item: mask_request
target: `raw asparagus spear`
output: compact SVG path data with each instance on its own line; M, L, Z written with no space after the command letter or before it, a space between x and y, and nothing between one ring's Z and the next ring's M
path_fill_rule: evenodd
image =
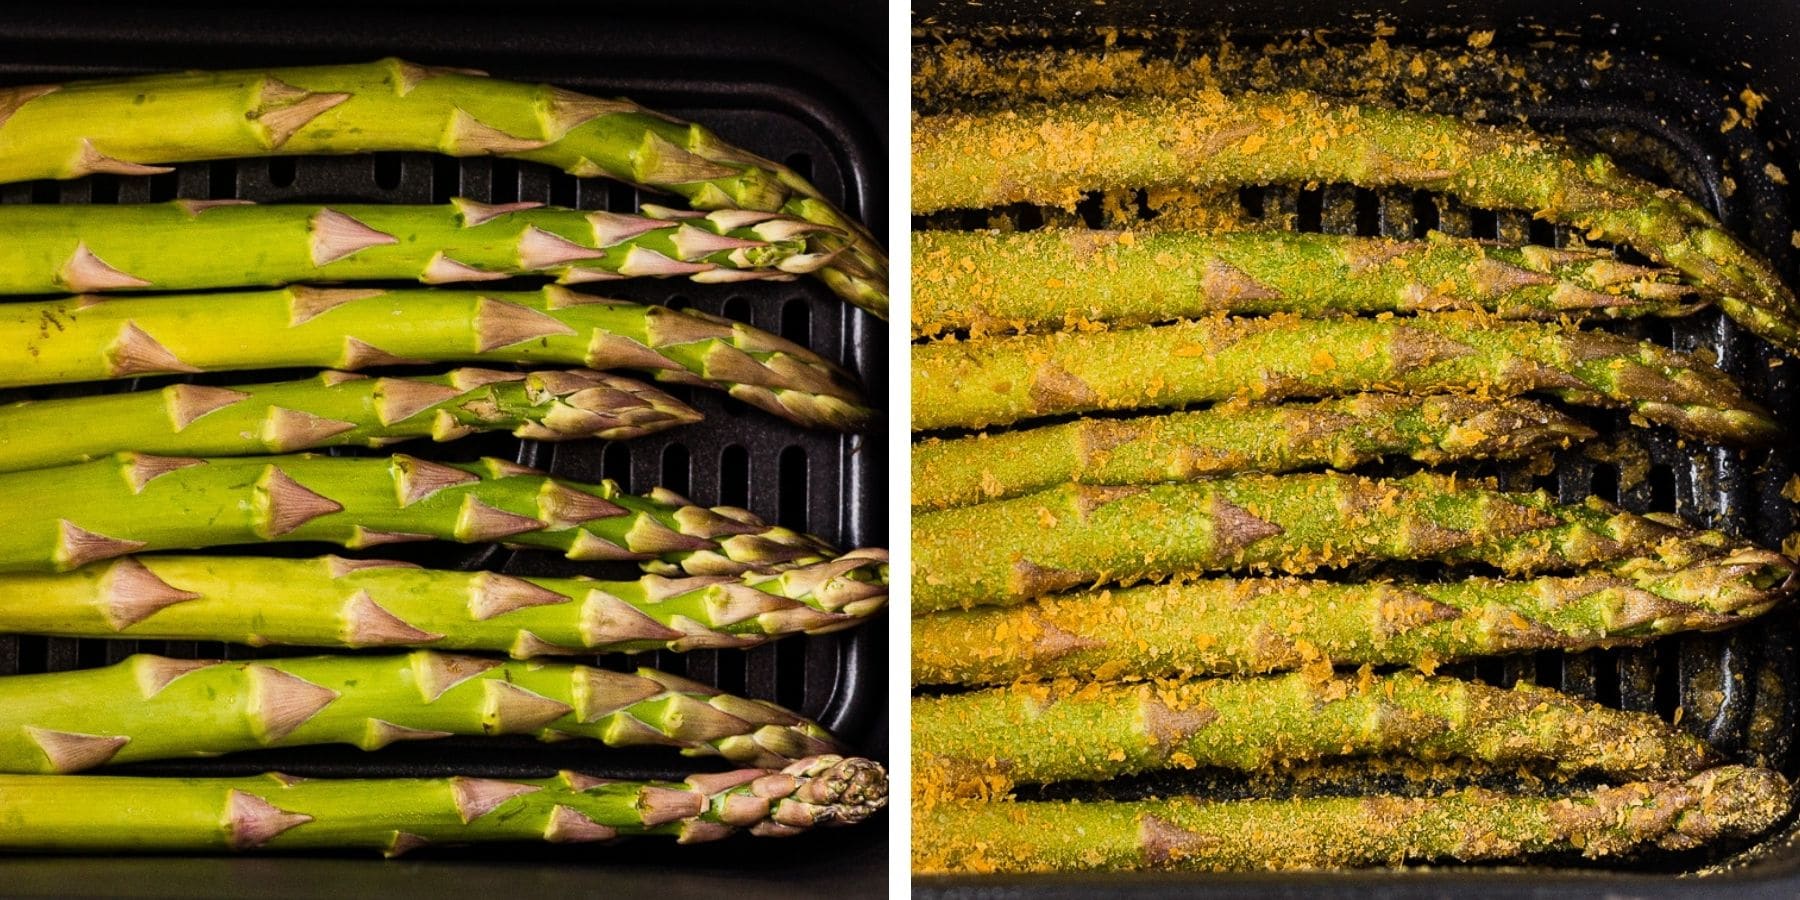
M551 655L750 647L787 634L830 632L860 623L886 606L887 553L865 548L832 560L770 573L670 578L651 574L634 581L600 581L584 578L525 578L499 574L425 570L408 563L328 557L302 560L208 556L144 556L93 564L68 573L0 575L0 632L107 638L184 640L333 647L421 646L508 653L517 658Z
M642 215L549 208L536 203L490 205L457 198L444 206L368 205L256 205L240 201L176 201L164 204L12 206L0 218L0 294L202 289L351 281L414 280L435 284L491 280L521 274L550 274L570 283L637 277L684 276L703 283L788 278L828 265L833 255L814 246L830 229L804 220L724 209L707 214L649 206Z
M584 738L615 746L668 746L690 756L721 756L740 764L771 768L842 748L823 728L773 704L724 694L706 686L647 668L628 674L560 663L503 661L422 651L390 656L321 656L242 662L201 661L139 655L105 668L0 678L0 772L69 773L113 763L222 754L255 748L345 743L370 751L401 740L428 740L457 735L523 734L547 741ZM366 617L375 628L404 629L398 621L377 622L378 608Z
M1011 497L1061 484L1131 485L1255 471L1276 472L1324 466L1347 469L1391 455L1432 463L1463 459L1522 457L1589 439L1595 432L1554 409L1525 399L1483 399L1459 395L1412 396L1362 394L1315 403L1259 407L1219 406L1207 410L1127 419L1083 419L1063 424L945 440L930 438L912 447L912 503L914 510L942 509Z
M1695 773L1716 756L1706 743L1649 714L1614 710L1546 688L1504 688L1404 671L1386 675L1332 673L1327 670L1254 677L1116 684L1069 680L914 698L911 713L914 765L927 772L926 781L951 794L1001 792L1013 784L1103 780L1127 774L1175 768L1218 767L1251 772L1279 764L1332 758L1391 754L1423 760L1468 760L1501 767L1534 767L1572 774L1657 778Z
M1294 313L1310 316L1461 309L1484 310L1503 318L1552 320L1565 316L1639 317L1684 315L1698 307L1693 290L1670 271L1624 264L1607 251L1533 246L1511 247L1438 235L1423 241L1272 231L1203 234L1180 232L1143 233L1058 229L1015 233L930 231L913 233L913 334L924 337L955 330L1000 331L1015 328L1053 328L1089 321L1141 324L1222 313Z
M610 480L595 484L572 483L511 462L489 458L476 463L436 463L400 454L377 459L306 455L239 458L165 457L127 453L80 465L0 475L0 512L9 524L0 534L0 572L72 570L84 564L138 552L267 542L320 541L357 549L408 541L504 542L508 545L558 550L574 560L631 560L658 574L733 575L746 571L765 572L828 561L839 555L820 538L767 524L745 510L728 507L708 509L660 488L645 498L625 493Z
M1082 587L1212 571L1245 569L1298 573L1374 561L1480 562L1520 575L1573 570L1600 565L1686 567L1737 545L1719 532L1699 532L1667 517L1633 515L1592 497L1580 505L1560 505L1543 492L1502 492L1450 476L1424 472L1391 481L1327 472L1281 476L1247 475L1192 483L1139 486L1066 486L1006 500L914 516L912 598L915 613L978 605L1011 605L1032 597Z
M623 441L701 420L699 413L664 392L630 379L586 370L523 372L463 369L436 376L377 378L332 371L301 381L223 387L175 385L156 391L20 402L0 407L0 472L48 467L89 460L128 450L171 455L226 456L280 453L334 446L379 447L414 438L448 441L479 432L509 431L519 438L554 441L588 437Z
M1085 190L1173 185L1229 185L1324 182L1372 187L1398 185L1451 192L1473 207L1525 209L1546 220L1572 225L1599 239L1625 244L1687 275L1743 326L1789 351L1800 349L1800 302L1772 268L1729 234L1707 211L1677 191L1661 188L1623 172L1603 153L1583 153L1528 129L1479 125L1457 118L1348 103L1305 92L1227 96L1211 91L1191 96L1099 99L1010 110L920 117L913 124L913 212L953 207L981 207L1028 201L1072 207Z
M0 182L79 177L95 173L134 175L169 171L161 163L282 155L332 155L392 151L437 152L455 156L503 156L551 165L579 177L607 176L680 196L696 209L780 213L823 225L840 234L819 233L820 252L837 254L819 274L839 295L879 316L886 316L887 260L870 233L827 202L817 189L790 169L727 144L709 130L620 100L596 98L549 86L495 81L473 71L422 66L393 59L364 64L222 72L185 72L113 80L12 88L0 93ZM734 220L746 224L758 218L746 213Z
M1776 553L1746 547L1672 572L1650 563L1609 572L1519 581L1477 577L1455 582L1332 582L1286 578L1216 579L1054 596L1021 606L939 612L912 619L912 676L915 684L1005 684L1019 679L1093 676L1101 679L1259 673L1299 668L1325 661L1341 665L1407 665L1430 670L1441 662L1537 650L1575 650L1638 643L1676 632L1725 629L1762 614L1789 597L1795 585L1795 564Z
M103 299L90 296L35 303L0 304L0 344L21 351L0 355L0 388L165 374L292 367L353 369L434 362L481 362L644 370L660 381L716 387L741 400L801 424L854 430L870 417L852 376L805 348L745 324L692 311L614 301L553 286L532 293L435 290L326 289L297 286L275 291Z
M1162 326L927 343L912 347L913 416L915 429L985 426L1062 413L1166 407L1243 398L1265 401L1372 391L1395 393L1471 392L1487 397L1543 392L1575 404L1623 408L1692 436L1734 443L1767 442L1782 429L1723 373L1692 355L1606 333L1574 331L1552 324L1494 321L1478 314L1452 312L1401 318L1210 318Z
M0 776L0 848L16 851L221 851L367 848L392 857L429 844L507 841L590 842L631 835L668 835L685 844L713 840L741 831L765 837L792 836L810 828L857 824L887 804L886 774L878 764L865 759L825 755L798 761L779 771L756 769L693 775L681 782L613 780L566 772L549 779L300 779L277 774L249 778L219 779L104 776Z
M1211 802L1190 798L1121 802L954 802L915 808L912 855L915 874L1167 869L1202 871L1248 871L1394 866L1402 863L1508 861L1537 854L1578 852L1591 859L1618 856L1645 849L1689 850L1720 840L1752 837L1774 826L1790 809L1789 785L1779 773L1766 769L1724 765L1687 778L1609 786L1558 797L1516 795L1478 788L1425 797L1393 796Z

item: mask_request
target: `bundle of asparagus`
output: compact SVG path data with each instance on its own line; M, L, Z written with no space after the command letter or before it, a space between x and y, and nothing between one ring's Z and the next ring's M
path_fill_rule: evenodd
M750 647L785 635L831 632L865 620L886 604L887 555L877 548L845 552L732 507L705 508L662 488L634 497L612 483L575 484L511 462L267 455L505 432L523 440L631 439L700 420L698 412L658 389L596 369L642 369L661 382L712 387L800 425L857 431L872 419L853 376L806 348L738 321L546 288L528 293L317 286L326 283L414 280L430 286L546 275L565 283L676 276L707 284L817 276L851 303L884 317L887 261L871 236L793 171L724 143L706 129L619 101L389 60L365 65L162 76L0 90L0 181L169 172L158 163L251 156L408 150L507 156L677 194L689 209L645 205L632 214L453 199L447 206L279 205L192 199L157 205L14 207L0 218L0 294L82 293L0 308L0 389L214 371L326 368L315 377L274 383L174 384L153 391L37 399L0 407L0 473L24 515L0 569L0 630L91 637L168 637L350 648L420 646L532 656ZM153 850L373 847L393 855L433 841L597 841L637 833L710 841L740 830L773 837L862 820L886 804L885 772L797 713L663 673L455 656L423 650L404 656L332 656L239 663L137 656L109 668L0 679L18 700L0 743L0 782L0 849ZM620 781L567 772L556 778L367 780L70 778L95 765L325 743L378 747L452 735L520 734L713 755L755 768L672 781ZM274 541L327 541L354 549L437 539L553 549L575 560L636 562L648 575L615 581L442 571L377 559L132 556L139 552ZM557 367L367 376L354 370L466 362ZM241 292L106 298L107 293L215 289Z
M1684 438L1749 447L1776 444L1784 426L1709 358L1583 326L1592 321L1684 316L1710 304L1788 353L1800 353L1800 302L1772 269L1692 200L1624 173L1607 158L1522 129L1339 101L1316 93L1156 95L1140 72L1138 95L1028 104L988 103L914 118L912 210L938 229L986 218L988 230L914 233L913 420L915 430L994 429L986 433L926 437L914 445L914 684L974 686L972 691L914 696L915 872L1311 868L1508 859L1556 851L1605 856L1755 835L1786 814L1791 790L1775 771L1730 765L1706 742L1653 715L1621 712L1528 684L1509 690L1433 674L1439 664L1496 654L1606 647L1734 626L1786 602L1800 582L1793 559L1662 512L1633 515L1595 498L1571 504L1436 472L1374 479L1336 472L1400 457L1432 465L1494 458L1542 476L1554 451L1599 436L1589 425L1524 396L1628 412L1629 423L1666 425ZM1470 240L1423 230L1393 238L1257 230L1234 216L1163 215L1243 187L1321 185L1438 190L1471 208L1522 211L1619 248ZM1451 761L1472 779L1527 771L1526 787L1432 786L1389 795L1216 802L1169 796L1191 783L1160 774L1148 799L1120 799L1109 787L1117 777L1196 767L1259 776L1326 759ZM1015 785L1066 798L1065 781L1103 782L1097 802L1015 800ZM1043 207L1043 229L1009 204Z

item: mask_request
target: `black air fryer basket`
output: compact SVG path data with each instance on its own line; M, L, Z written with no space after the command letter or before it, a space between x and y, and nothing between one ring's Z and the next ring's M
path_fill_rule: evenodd
M758 4L705 1L617 10L605 5L470 3L254 6L230 15L166 5L49 5L32 12L0 10L0 84L22 84L195 68L218 69L367 61L391 55L426 64L479 68L513 81L544 82L599 96L627 96L649 107L706 124L728 141L800 170L851 216L880 228L886 214L885 25L879 9L781 12ZM883 891L887 866L886 818L782 841L736 837L705 846L649 839L583 848L521 845L433 849L390 863L362 854L225 858L0 856L0 895L182 896L704 894L751 896ZM404 452L437 459L510 458L577 480L611 479L640 494L660 483L703 504L742 505L771 521L814 532L842 547L886 546L886 455L881 429L858 437L802 430L713 391L682 392L707 421L631 443L537 444L495 434L444 445L414 442ZM577 179L532 163L413 154L202 162L156 177L106 177L0 186L0 203L132 203L187 198L440 204L457 195L487 202L530 200L583 209L636 210L638 191L612 181ZM785 639L754 650L600 656L611 669L650 665L730 691L781 703L819 721L864 756L887 760L886 619L834 635ZM485 776L542 777L567 768L612 777L665 778L731 766L662 752L623 752L578 742L459 738L366 752L320 747L121 767L121 773L240 775L272 770L317 777ZM815 280L714 286L655 279L598 293L724 314L797 341L857 372L877 406L887 391L885 324L846 305ZM0 636L0 674L47 672L110 664L136 651L219 659L318 651L185 642L101 641ZM634 577L631 570L595 569L548 554L431 543L390 554L436 567L493 569L514 574ZM155 387L174 379L142 379L134 383L53 389L56 394ZM207 376L214 383L300 376L281 372ZM310 556L330 548L276 545L254 552ZM44 390L0 395L0 402L52 394Z
M1247 57L1273 39L1312 29L1333 46L1367 44L1379 28L1393 44L1461 46L1473 31L1494 30L1493 45L1531 59L1531 80L1562 86L1522 105L1531 124L1616 155L1628 169L1690 193L1799 285L1794 186L1800 182L1788 124L1800 97L1799 4L1737 0L1617 3L1231 2L1000 0L923 0L913 6L914 42L939 40L945 33L981 34L976 47L1096 47L1109 37L1153 55L1199 52L1223 34ZM1667 896L1704 891L1762 897L1800 897L1800 827L1792 817L1759 842L1596 863L1574 858L1527 867L1460 867L1303 875L1090 875L920 878L914 888L923 897L1251 896L1282 897L1568 896L1572 895ZM1619 707L1673 717L1726 752L1800 775L1795 749L1795 614L1782 611L1734 632L1663 639L1646 648L1576 654L1546 653L1453 667L1451 671L1502 685L1528 680ZM1513 489L1545 488L1567 503L1595 493L1634 511L1668 511L1776 548L1798 528L1794 505L1779 495L1800 462L1795 438L1772 450L1745 452L1683 443L1665 429L1632 429L1650 459L1645 478L1623 477L1616 466L1568 451L1549 476L1493 467L1482 469ZM1239 195L1247 214L1306 230L1412 237L1434 230L1477 237L1564 242L1570 235L1519 212L1471 210L1442 195L1328 186L1245 190ZM1689 319L1631 324L1621 330L1686 350L1710 350L1751 395L1792 428L1800 428L1797 364L1713 311ZM1241 778L1171 775L1136 779L1102 789L1053 786L1042 797L1129 796L1194 791L1225 797L1243 792ZM1753 127L1722 128L1727 105L1739 107L1747 85L1768 97ZM1623 415L1588 418L1610 434L1626 426ZM1171 31L1186 28L1197 36L1184 45ZM1589 63L1602 50L1616 66Z

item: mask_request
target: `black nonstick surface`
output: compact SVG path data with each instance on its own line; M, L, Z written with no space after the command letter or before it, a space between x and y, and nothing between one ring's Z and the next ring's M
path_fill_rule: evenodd
M1016 25L1004 38L979 30L990 52L1034 46L1099 47L1092 26L1119 26L1115 46L1142 47L1153 56L1203 52L1223 29L1246 55L1286 29L1331 27L1333 45L1365 43L1378 20L1395 43L1460 45L1472 28L1496 28L1495 46L1515 48L1532 81L1560 87L1516 106L1533 125L1615 155L1629 170L1693 194L1796 283L1791 189L1784 179L1795 163L1777 107L1800 86L1782 81L1791 65L1783 55L1767 69L1737 62L1794 24L1796 15L1755 4L1653 4L1627 13L1621 4L1505 4L1471 15L1401 3L1153 4L1023 4L1000 0L977 8L944 1L914 5L915 47L961 30ZM919 879L914 892L923 897L1074 897L1098 891L1130 896L1207 895L1374 897L1442 896L1471 890L1481 896L1672 895L1705 888L1779 897L1800 894L1800 855L1791 821L1758 842L1683 854L1656 853L1597 864L1571 857L1522 868L1450 869L1348 873L1325 876L1065 876ZM1794 774L1795 616L1785 611L1728 634L1673 637L1642 648L1576 654L1544 653L1452 667L1448 671L1503 685L1527 679L1620 708L1660 713L1736 757ZM1628 426L1623 415L1585 414L1609 436L1629 435L1648 455L1642 478L1578 451L1561 454L1549 475L1490 465L1474 471L1517 489L1545 488L1566 502L1597 494L1634 511L1666 511L1776 548L1796 530L1795 506L1780 495L1800 460L1793 440L1770 450L1740 451L1686 443L1665 429ZM1245 212L1270 227L1412 238L1430 231L1502 240L1566 243L1571 235L1520 212L1472 210L1443 195L1326 185L1245 189L1238 198ZM1794 364L1714 311L1686 319L1605 326L1682 349L1709 352L1783 423L1800 424ZM1052 786L1020 796L1243 795L1243 778L1218 772L1137 778L1099 789ZM1748 82L1772 97L1758 128L1721 129L1725 109ZM1707 32L1742 28L1747 38L1732 45L1709 44L1674 25L1704 19ZM982 214L918 220L929 227L979 226ZM1589 61L1600 47L1618 64L1602 68ZM1031 211L1013 211L1021 228L1035 225ZM1494 98L1490 109L1514 109L1514 98ZM1714 873L1704 882L1672 878L1703 871ZM1362 790L1397 789L1374 778ZM1098 201L1079 211L1097 220ZM1184 43L1171 27L1194 29ZM1529 47L1552 39L1562 50Z
M602 96L628 96L648 106L704 123L733 143L797 168L852 216L880 226L886 213L886 166L883 19L850 9L839 15L789 15L743 3L705 3L614 13L560 2L517 8L373 3L241 10L232 17L168 6L68 5L0 14L0 84L19 84L189 68L229 68L364 61L391 54L423 63L481 68L508 80L543 81ZM160 858L0 858L0 894L286 896L352 892L402 896L458 892L571 894L708 891L757 896L822 888L867 893L886 883L886 821L880 817L859 826L780 842L742 838L686 847L651 839L583 849L530 846L430 850L394 863L364 857ZM844 547L886 545L886 455L880 430L859 437L805 431L709 391L682 394L707 416L705 423L631 443L535 444L500 435L400 448L430 458L510 457L578 481L608 477L639 493L661 484L707 504L741 505L772 521L816 533ZM0 203L132 203L183 198L410 203L531 200L585 209L634 210L641 199L631 187L507 161L382 153L375 156L199 163L156 176L0 186ZM789 639L754 650L601 657L610 668L650 665L745 695L773 700L817 719L865 755L886 760L886 618L838 635ZM542 775L569 768L611 777L670 777L722 765L675 755L513 739L451 739L366 753L349 748L315 748L123 767L119 771L220 776L274 770L305 776ZM885 325L845 305L816 282L708 286L660 280L609 286L608 295L716 312L795 339L857 371L873 398L886 396ZM0 636L0 674L58 671L107 664L137 651L216 659L301 652L188 642L100 641ZM487 568L518 574L631 575L530 552L431 544L393 554L438 567ZM201 377L215 383L288 377L279 372ZM256 551L308 556L329 548L292 546ZM56 390L71 393L125 389L114 383ZM50 392L7 392L0 402ZM170 379L143 379L130 387L151 388Z

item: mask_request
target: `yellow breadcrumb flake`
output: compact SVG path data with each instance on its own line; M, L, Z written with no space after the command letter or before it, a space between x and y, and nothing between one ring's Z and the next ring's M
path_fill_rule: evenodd
M1744 104L1745 112L1745 118L1753 122L1766 102L1767 97L1756 92L1747 86L1739 95L1739 100Z
M1800 475L1794 475L1788 480L1781 490L1780 495L1791 502L1800 503Z

